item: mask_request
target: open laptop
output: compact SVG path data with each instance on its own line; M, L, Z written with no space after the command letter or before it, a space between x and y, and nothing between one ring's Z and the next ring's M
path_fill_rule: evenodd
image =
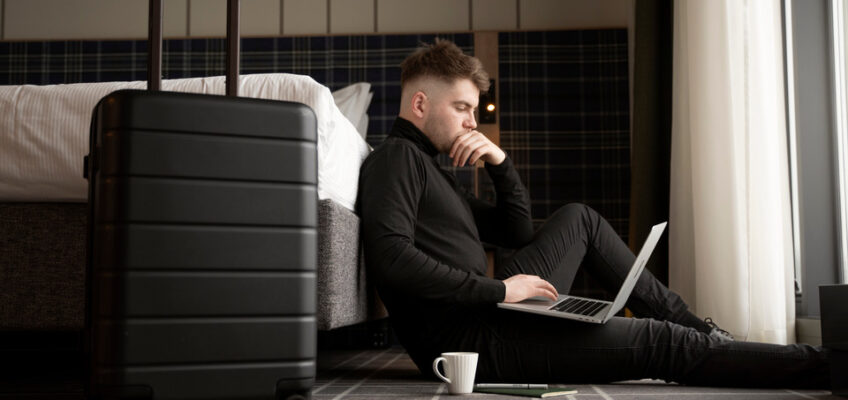
M536 297L516 303L498 303L498 307L513 310L581 321L600 324L605 323L623 308L666 226L668 222L663 222L653 227L613 302L560 294L556 301L540 297Z

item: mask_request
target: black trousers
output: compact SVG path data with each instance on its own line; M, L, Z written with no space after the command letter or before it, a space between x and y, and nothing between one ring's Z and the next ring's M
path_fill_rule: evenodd
M688 312L686 304L646 270L640 277L627 305L637 318L614 318L603 326L488 307L448 329L435 340L440 351L475 351L479 353L477 382L595 383L648 378L695 385L750 387L829 388L829 373L826 349L803 344L779 345L745 342L722 342L705 333L679 323ZM569 286L580 265L610 292L617 292L636 257L601 216L585 205L571 204L559 209L536 234L532 243L518 251L510 262L496 277L502 279L520 273L549 277L556 272ZM423 372L430 359L415 360ZM557 287L562 292L567 292L568 287Z

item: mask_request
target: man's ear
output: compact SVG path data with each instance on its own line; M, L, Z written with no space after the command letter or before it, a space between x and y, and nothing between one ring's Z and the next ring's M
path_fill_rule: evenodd
M428 106L428 99L426 94L422 91L418 91L412 96L411 103L411 109L413 114L418 118L423 118L424 115Z

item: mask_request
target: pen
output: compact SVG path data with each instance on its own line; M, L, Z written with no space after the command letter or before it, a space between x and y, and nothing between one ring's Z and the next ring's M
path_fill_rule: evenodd
M548 384L536 384L514 383L480 383L475 385L475 388L484 389L548 389Z

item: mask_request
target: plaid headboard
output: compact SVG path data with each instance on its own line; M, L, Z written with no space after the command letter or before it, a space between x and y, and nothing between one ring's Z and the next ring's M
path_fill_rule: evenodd
M504 33L499 34L500 102L501 144L514 160L531 193L534 218L541 221L560 206L575 201L587 203L609 219L616 230L626 238L629 209L629 124L626 29L575 31ZM283 72L308 75L334 90L356 82L371 82L374 95L369 111L368 141L373 147L382 142L398 112L400 71L398 65L421 42L432 42L436 34L416 35L372 35L283 38L246 38L242 40L241 74ZM146 80L146 40L141 40L105 41L0 42L0 84L46 84ZM224 75L224 39L180 39L165 41L163 45L163 75L164 79ZM452 40L469 53L473 53L473 34L437 34ZM473 182L473 169L459 167L456 171L460 182Z
M368 142L373 146L381 143L398 113L400 97L400 62L422 42L432 42L436 34L375 36L371 35L286 38L244 38L241 42L241 74L282 72L308 75L333 90L358 82L365 81L371 83L374 94L369 110ZM146 80L147 40L111 41L0 42L0 85L77 83L90 82ZM185 39L165 40L163 44L163 79L225 75L225 39ZM438 36L452 40L465 51L473 53L473 34L439 34Z

